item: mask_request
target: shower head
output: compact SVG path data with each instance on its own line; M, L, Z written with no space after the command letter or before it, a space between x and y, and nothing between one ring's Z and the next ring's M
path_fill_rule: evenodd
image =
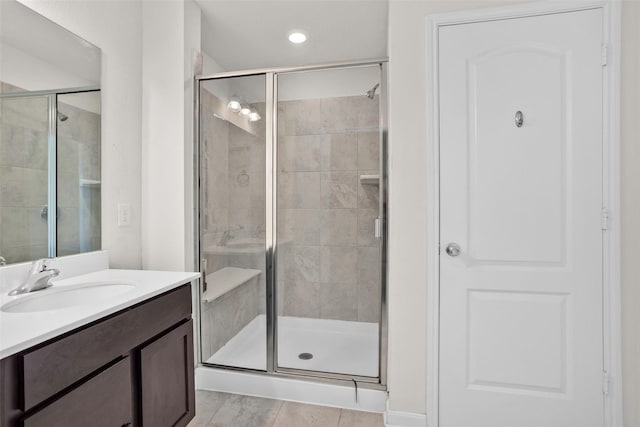
M372 88L365 93L365 94L369 99L373 99L375 95L376 89L381 85L378 83L376 83Z
M68 118L68 116L60 112L58 112L57 115L58 119L62 122L66 121Z

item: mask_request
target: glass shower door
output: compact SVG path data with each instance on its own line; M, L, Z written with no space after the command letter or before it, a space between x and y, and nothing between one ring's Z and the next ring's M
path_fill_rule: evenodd
M0 255L8 263L24 262L48 256L49 233L47 212L48 196L48 172L49 96L0 97Z
M379 377L379 346L381 311L381 240L375 236L376 219L380 217L381 143L379 88L381 80L380 65L278 74L277 83L277 262L276 266L277 308L277 370L299 370L343 374L350 378Z
M201 80L199 89L200 111L199 120L200 196L200 247L201 269L205 274L201 298L201 359L203 363L260 370L266 370L267 366L265 233L266 179L265 75L244 76Z

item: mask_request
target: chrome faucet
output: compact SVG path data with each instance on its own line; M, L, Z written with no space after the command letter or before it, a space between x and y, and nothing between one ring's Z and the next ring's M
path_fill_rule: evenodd
M51 259L45 258L33 262L26 280L23 284L9 292L9 296L13 296L21 294L40 290L52 286L49 280L59 275L60 271L57 269L48 269L48 265Z

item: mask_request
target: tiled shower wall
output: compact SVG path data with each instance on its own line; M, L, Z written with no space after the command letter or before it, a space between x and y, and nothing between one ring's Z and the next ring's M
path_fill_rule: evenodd
M41 217L42 208L47 205L48 185L47 163L48 105L46 98L13 98L3 100L0 113L0 228L0 254L10 263L26 261L47 256L47 221ZM58 200L59 206L58 229L58 256L77 252L100 249L100 115L60 103L59 109L70 118L65 122L58 121L59 144L58 149ZM2 82L2 93L23 91ZM89 186L81 184L82 180L90 180L93 184Z
M379 322L381 293L380 270L380 242L374 236L374 221L379 211L379 185L360 183L359 175L380 173L379 113L378 96L372 100L364 96L278 102L279 137L278 156L278 271L279 315L371 322Z
M100 115L59 102L58 111L69 118L65 121L58 120L57 196L58 210L57 256L60 256L101 249L101 196Z
M41 209L47 202L47 157L48 104L46 98L13 98L0 101L0 254L10 263L20 262L47 256L47 221L41 218ZM2 93L15 91L12 86L2 83Z
M264 124L253 134L215 116L215 97L203 89L201 93L201 115L200 119L201 159L204 190L202 204L202 213L204 220L202 233L205 247L224 247L225 242L251 239L263 248L265 235L265 155ZM225 253L218 250L207 257L208 272L214 272L226 266L244 267L230 262L231 253ZM262 268L255 265L243 265L248 268ZM254 107L260 110L264 110L264 105ZM243 263L242 259L235 262Z
M228 169L229 159L229 123L214 116L212 96L209 92L202 90L201 95L200 134L201 177L201 185L205 190L202 195L201 203L202 227L202 247L207 263L207 274L228 266L228 257L226 253L213 253L213 247L221 245L224 233L229 227L229 173Z

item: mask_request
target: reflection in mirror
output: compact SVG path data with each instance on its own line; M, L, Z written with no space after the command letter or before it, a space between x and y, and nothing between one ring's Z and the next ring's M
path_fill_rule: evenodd
M1 0L0 5L0 264L22 262L44 257L65 255L99 249L101 244L100 229L100 82L101 54L99 49L14 0Z
M100 205L101 186L100 175L100 92L83 92L70 94L61 94L57 96L57 194L57 205L59 214L57 224L57 255L61 256L100 249L101 236L100 217L101 212Z
M12 98L2 97L0 101L0 125L1 129L0 140L0 256L4 257L8 263L24 261L47 256L48 232L46 214L44 220L41 216L41 211L47 204L47 181L48 159L47 149L48 121L48 96L25 96ZM3 82L3 89L9 86Z
M97 87L100 83L101 52L98 48L53 22L14 0L1 0L0 5L0 80L9 83L20 90L33 91L46 91L85 87Z

